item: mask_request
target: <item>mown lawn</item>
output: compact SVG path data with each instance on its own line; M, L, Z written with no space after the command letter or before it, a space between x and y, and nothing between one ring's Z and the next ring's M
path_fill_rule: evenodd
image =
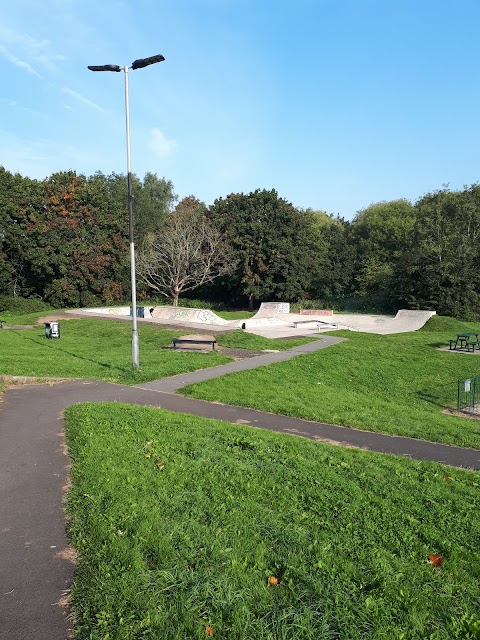
M140 371L132 371L131 348L131 324L109 320L81 319L60 322L61 336L60 340L46 340L43 326L18 331L0 330L0 373L14 375L94 378L118 383L133 384L146 380L156 379L228 362L230 359L215 352L205 353L185 353L164 348L170 345L173 337L180 336L184 332L168 330L149 325L139 325L140 359Z
M61 336L60 340L46 340L43 325L30 329L0 331L0 374L31 376L77 377L98 379L127 384L134 384L144 381L158 379L230 362L231 358L224 356L217 352L184 352L170 349L172 338L193 332L190 330L170 330L157 325L138 323L140 350L140 371L133 371L131 361L131 323L97 319L80 319L60 322ZM227 334L218 334L218 341L221 346L250 349L287 349L309 341L308 339L282 340L272 340L237 331ZM37 313L23 318L24 323L34 323Z
M350 450L240 426L157 410L114 404L75 405L66 411L68 444L72 462L73 487L68 498L71 537L80 555L72 596L78 640L203 639L210 637L226 640L321 640L336 638L356 640L440 640L480 638L479 474L390 456Z
M182 389L181 393L199 398L255 408L271 412L391 434L408 436L451 444L480 448L480 421L444 414L447 408L456 409L457 380L480 374L480 355L440 351L457 332L466 329L480 331L479 325L458 322L449 318L433 317L421 331L391 335L377 335L343 331L332 334L348 338L344 342L309 355L304 355L283 363L230 375Z

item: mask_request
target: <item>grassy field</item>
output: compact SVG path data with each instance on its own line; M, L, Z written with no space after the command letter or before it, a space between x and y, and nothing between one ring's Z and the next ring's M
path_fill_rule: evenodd
M480 355L440 351L457 332L467 329L479 331L478 325L458 322L449 318L433 317L422 330L412 333L381 335L347 332L335 332L334 336L344 336L347 340L335 346L279 364L230 375L182 389L181 393L199 398L255 408L271 412L358 428L464 446L480 448L480 421L445 414L445 408L456 409L457 380L480 374Z
M448 318L434 317L418 332L383 336L349 332L334 332L347 338L345 342L313 354L301 356L287 362L227 376L183 389L182 393L204 399L252 407L276 413L398 435L404 435L445 443L480 448L480 421L445 413L446 408L456 408L457 380L478 375L480 367L480 355L439 351L458 331L479 329L476 325L458 322ZM131 323L92 319L61 321L61 340L45 340L43 325L30 330L0 331L0 373L31 376L86 377L128 384L166 377L227 362L229 358L216 352L202 353L174 351L168 347L172 338L186 333L140 323L140 371L134 372L131 366ZM216 334L220 346L254 350L291 348L310 339L271 340L240 331Z
M72 463L73 486L68 499L71 536L80 556L72 596L78 640L195 640L211 637L226 640L426 640L480 639L479 553L480 501L478 474L390 456L350 450L244 427L147 408L95 404L74 406L67 411L67 437Z
M227 320L239 320L251 318L257 311L215 311L216 315L217 315Z
M172 338L183 333L144 325L139 326L140 356L140 371L133 372L131 361L131 324L122 322L81 319L61 322L61 340L49 340L45 338L43 326L28 330L10 331L0 330L0 373L12 375L70 377L85 377L129 384L173 375L228 362L230 359L215 353L183 353L163 348L170 344Z
M34 328L15 331L0 330L0 373L11 375L30 376L85 377L133 385L142 381L157 379L229 362L230 358L213 351L208 353L174 351L170 348L172 338L185 334L185 329L176 331L153 325L139 323L140 361L140 371L133 372L131 362L131 324L109 320L91 319L60 321L61 331L61 340L46 340L43 325ZM309 340L271 340L247 334L239 330L228 334L218 334L218 342L222 346L249 349L287 349ZM38 314L15 318L22 324L33 324Z

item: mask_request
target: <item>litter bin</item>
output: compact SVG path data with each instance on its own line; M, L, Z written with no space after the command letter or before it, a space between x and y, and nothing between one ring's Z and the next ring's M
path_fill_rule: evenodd
M46 338L51 339L59 339L60 337L60 327L58 322L48 322L46 323L45 324L45 334Z

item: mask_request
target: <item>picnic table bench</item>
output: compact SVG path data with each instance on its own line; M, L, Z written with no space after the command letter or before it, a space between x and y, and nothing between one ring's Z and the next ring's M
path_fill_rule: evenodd
M207 344L212 346L212 350L215 350L215 346L218 344L214 336L206 335L187 335L179 338L173 338L172 341L174 349L179 345L184 344Z
M457 334L457 337L455 339L449 340L449 350L465 350L468 352L475 352L475 347L480 348L479 334L469 333L464 333L462 334Z

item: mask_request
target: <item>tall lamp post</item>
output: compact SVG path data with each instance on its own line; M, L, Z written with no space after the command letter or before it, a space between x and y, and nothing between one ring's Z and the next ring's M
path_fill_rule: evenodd
M136 281L135 258L134 235L133 201L132 182L130 147L130 127L128 77L129 69L136 70L165 60L164 55L156 55L148 58L135 60L130 67L124 65L123 70L125 74L125 98L126 120L127 167L128 195L129 227L130 254L131 276L132 306L132 364L134 369L139 369L139 347L136 298ZM98 66L87 66L90 71L101 71L120 72L122 67L115 65L102 65Z

